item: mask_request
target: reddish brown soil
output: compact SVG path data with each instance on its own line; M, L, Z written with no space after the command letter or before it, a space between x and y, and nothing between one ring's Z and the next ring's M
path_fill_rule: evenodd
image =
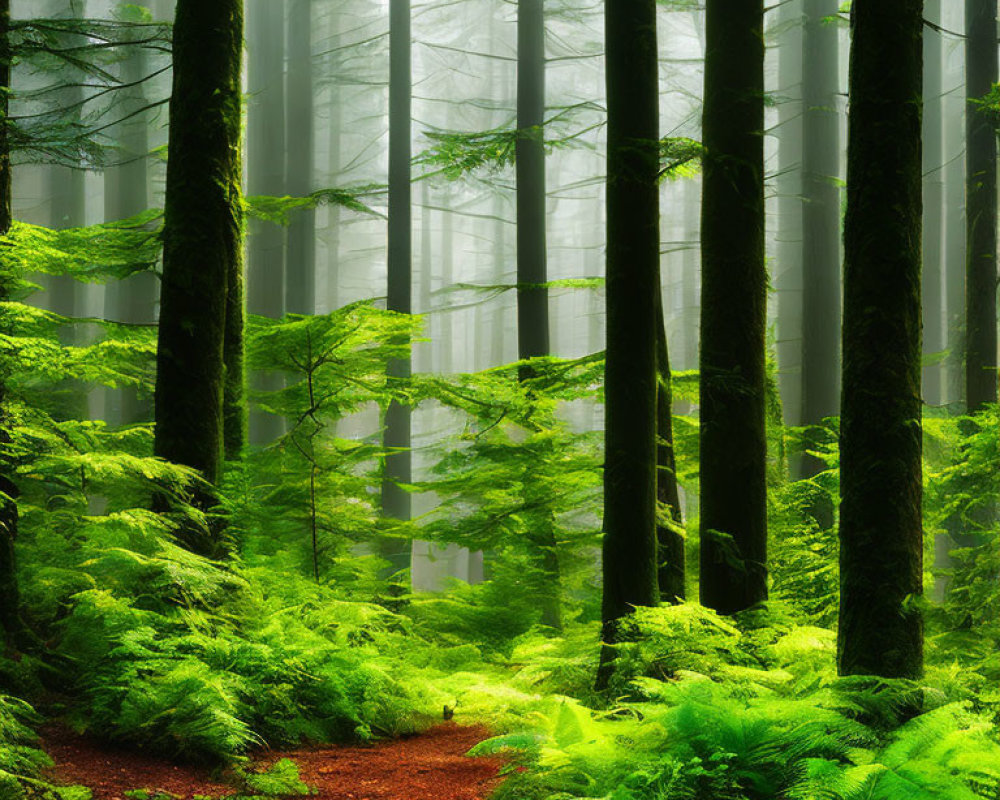
M490 735L485 729L447 725L439 726L419 736L370 746L328 747L262 754L259 761L267 765L281 758L292 758L299 766L302 779L317 790L316 800L486 800L498 784L502 762L495 758L465 758L464 752ZM45 737L45 747L56 763L51 776L59 783L90 786L96 800L124 800L124 791L141 788L164 791L186 799L198 795L222 795L232 793L234 789L206 770L190 766L179 766L152 756L109 748L62 731L49 731Z

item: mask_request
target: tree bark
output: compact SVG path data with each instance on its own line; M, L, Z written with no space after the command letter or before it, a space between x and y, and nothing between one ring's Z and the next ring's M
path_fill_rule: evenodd
M997 10L995 0L966 0L966 85L968 102L966 108L967 139L966 156L966 213L967 235L966 270L966 400L968 413L973 413L997 401L997 136L988 110L976 104L998 83Z
M659 284L659 191L658 61L655 0L619 0L605 5L606 67L608 123L606 338L603 581L602 615L604 643L597 685L606 686L622 619L637 606L656 606L659 601L656 529L657 393L656 337Z
M284 117L285 106L284 67L284 6L271 0L251 0L248 4L249 53L248 164L248 190L251 195L285 196L286 144ZM285 228L267 221L251 221L249 225L247 297L248 310L253 314L279 319L285 314ZM254 410L250 415L249 434L253 444L266 445L284 434L284 421L276 415ZM260 391L278 391L283 385L282 376L275 374L254 374L251 379L254 388Z
M767 599L767 531L766 520L765 345L767 277L764 254L763 136L764 119L764 79L763 0L708 0L706 11L706 55L703 136L705 146L702 215L702 287L700 405L700 535L700 587L702 604L729 615Z
M412 84L410 0L390 0L389 163L389 208L387 306L388 310L404 314L412 314L412 202L411 169ZM409 408L393 401L386 410L384 440L385 447L399 449L385 457L382 490L382 509L384 516L407 521L411 515L411 496L397 484L410 482L412 477L411 440L411 414ZM389 364L389 382L407 380L411 373L410 359L400 359Z
M662 602L675 603L684 599L686 594L685 538L683 534L683 516L677 479L672 420L673 411L672 378L665 322L662 305L662 295L658 292L656 343L657 389L657 500L670 518L670 524L658 517L657 527L658 575L659 592Z
M155 400L156 412L155 455L196 469L212 484L219 482L224 451L223 419L230 423L239 412L242 377L241 331L237 330L242 309L242 207L240 181L241 71L243 13L241 0L178 0L174 28L174 63L164 229L164 257ZM235 434L225 437L227 449L235 445Z
M904 0L888 5L880 0L857 0L853 3L845 260L844 355L841 430L841 595L837 666L842 675L866 674L892 678L918 678L922 672L923 626L915 601L922 592L921 447L921 319L920 292L921 194L922 0Z

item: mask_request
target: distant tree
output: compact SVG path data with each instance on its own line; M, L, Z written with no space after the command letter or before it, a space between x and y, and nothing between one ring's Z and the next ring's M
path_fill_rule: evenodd
M210 4L195 0L178 0L174 28L174 63L166 192L163 270L155 403L156 417L155 454L165 459L198 469L213 485L220 479L224 455L237 456L244 436L243 358L242 213L240 156L243 13L241 0L219 0Z
M603 546L603 647L598 685L607 685L614 652L613 646L620 638L620 621L636 606L656 606L659 601L656 525L657 405L657 317L659 290L659 186L658 65L655 0L618 0L605 5L606 74L608 109L607 238L607 328Z
M293 196L304 197L314 190L314 96L312 33L314 23L313 0L292 0L284 6L288 17L287 31L286 132L285 173L287 191ZM315 287L315 209L307 208L296 213L289 222L285 276L286 311L299 314L313 314L316 310Z
M945 295L943 282L945 221L945 194L943 47L943 34L928 27L924 34L924 83L923 148L924 198L922 290L923 326L923 349L926 356L935 356L946 349L944 318ZM928 404L938 405L945 402L942 364L934 363L923 368L923 397ZM942 22L942 0L925 0L925 19L939 26Z
M284 157L286 136L284 120L285 97L284 72L285 38L283 34L285 22L285 6L270 0L250 0L247 9L249 52L248 67L249 93L247 148L248 152L248 191L250 195L282 196L286 194ZM285 311L285 228L267 221L252 221L249 226L247 278L247 305L251 313L280 320ZM280 416L260 411L252 411L250 419L250 436L254 444L265 444L278 438L284 429ZM261 391L272 391L280 387L282 376L254 374L252 378L254 388Z
M916 679L922 672L923 628L918 602L922 589L921 356L920 257L921 233L921 121L923 0L901 0L890 5L878 0L853 0L845 256L842 414L841 418L840 615L838 634L838 668L842 675L862 674Z
M981 103L1000 79L996 36L997 8L994 0L966 0L966 87L968 103L966 110L967 141L966 150L966 214L967 236L966 267L966 405L970 413L980 410L987 404L997 402L997 182L997 138L990 110Z
M765 349L767 275L764 254L764 73L763 0L708 0L706 7L706 46L703 124L702 282L700 372L700 591L702 604L725 614L738 612L767 599L767 529L766 516Z

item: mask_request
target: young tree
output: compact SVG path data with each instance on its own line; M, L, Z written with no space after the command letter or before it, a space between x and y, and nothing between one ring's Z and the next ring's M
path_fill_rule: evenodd
M766 599L767 540L766 511L765 350L767 275L764 254L764 202L763 179L764 77L763 0L708 0L706 7L706 47L703 125L702 290L700 381L700 588L702 604L725 614L738 612Z
M211 484L219 481L224 454L235 457L242 445L244 407L242 356L243 297L242 292L242 202L240 188L241 76L243 21L242 0L178 0L174 28L174 63L165 211L163 276L155 395L156 415L155 452L159 457L198 469Z
M878 0L857 0L853 3L845 256L844 353L840 454L841 458L841 594L838 639L839 673L915 678L922 673L923 623L915 602L922 589L921 448L921 318L920 295L921 191L922 0L901 0L890 5Z
M990 111L979 104L998 81L998 56L996 36L997 8L994 0L966 0L966 87L968 102L966 110L967 139L966 154L966 214L967 236L966 271L966 405L970 413L980 410L988 403L997 403L997 139Z
M655 0L618 0L605 6L606 75L608 106L607 248L607 320L603 551L603 641L612 646L619 638L619 621L636 606L655 606L659 601L656 528L657 396L656 334L659 287L659 188L658 63ZM598 684L606 686L613 651L608 645L603 649Z
M676 471L673 431L673 410L672 379L665 320L662 305L662 295L657 292L656 347L657 393L656 403L657 433L656 491L658 504L663 508L657 518L658 583L661 600L667 603L674 603L685 598L686 567L685 558L685 539L683 533L683 517Z

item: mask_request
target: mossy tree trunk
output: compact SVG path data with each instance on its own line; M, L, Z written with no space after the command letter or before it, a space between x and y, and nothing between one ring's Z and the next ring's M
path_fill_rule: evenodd
M662 297L658 291L656 331L657 405L657 447L656 480L657 500L660 507L657 522L658 582L661 601L668 603L675 603L685 598L686 590L685 538L683 534L683 516L677 479L672 420L673 408L672 379Z
M708 0L706 8L706 53L703 132L705 146L701 235L702 277L700 385L700 591L702 604L724 614L736 613L767 599L766 457L765 407L766 403L765 348L767 275L764 252L764 73L763 0Z
M156 417L155 452L159 457L198 469L211 484L219 483L224 455L237 456L245 431L245 403L242 349L243 290L242 273L242 204L240 187L241 75L243 20L242 0L178 0L174 28L174 63L165 211L164 251L155 406Z
M19 519L17 501L19 492L14 479L14 464L7 450L11 442L7 416L6 365L0 364L0 588L0 627L4 635L4 644L7 650L19 650L30 649L35 640L21 617L20 597L15 548ZM0 229L0 236L6 235L12 224L12 173L7 122L12 58L10 44L10 0L0 0L0 118ZM10 300L7 275L0 279L0 301ZM7 335L13 334L6 319L0 319L0 330ZM0 263L0 274L6 271Z
M606 407L604 484L602 621L604 643L597 685L606 686L622 619L637 606L656 606L659 600L656 527L657 399L656 331L659 288L659 229L658 62L655 0L618 0L605 6L608 121L607 234L607 332L605 395Z
M981 410L984 405L997 402L997 137L990 111L978 104L998 82L997 7L995 0L966 0L966 87L968 102L966 109L966 214L967 236L966 267L966 402L969 413Z
M519 134L516 145L517 273L518 356L521 360L550 355L550 342L547 275L546 187L544 129L545 99L545 27L544 0L518 0L517 42L518 52L517 77L517 122ZM538 517L538 525L531 535L531 546L535 552L540 579L539 598L542 608L542 623L557 629L561 627L560 588L560 568L555 531L555 519L543 511ZM521 379L530 379L533 371L529 368L521 368Z
M844 675L865 674L893 678L917 678L922 672L923 628L916 601L922 590L921 447L921 349L920 260L922 203L921 134L923 0L857 0L853 3L845 260L841 451L841 594L837 668Z

